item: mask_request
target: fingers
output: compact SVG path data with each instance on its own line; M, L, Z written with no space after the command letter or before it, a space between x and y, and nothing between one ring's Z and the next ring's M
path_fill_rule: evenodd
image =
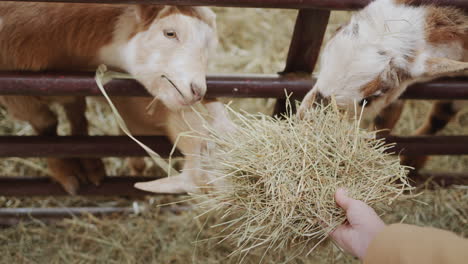
M342 239L343 233L344 233L347 227L343 224L333 230L329 235L332 239L338 242L343 240Z
M346 251L350 252L350 244L353 239L352 238L352 234L350 233L351 231L349 225L345 224L342 224L329 234L329 237L334 241L336 245Z
M354 200L353 199L348 197L345 189L340 188L340 189L337 190L335 194L335 199L337 204L346 211L348 210L351 204Z

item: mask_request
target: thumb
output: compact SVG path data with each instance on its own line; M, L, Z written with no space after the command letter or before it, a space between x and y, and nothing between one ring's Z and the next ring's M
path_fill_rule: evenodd
M348 197L345 189L343 189L341 188L337 190L335 194L335 199L337 204L346 211L348 210L350 206L353 201L353 199Z

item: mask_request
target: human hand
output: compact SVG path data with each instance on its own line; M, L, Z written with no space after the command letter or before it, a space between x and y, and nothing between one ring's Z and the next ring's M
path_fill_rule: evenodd
M364 257L371 242L374 238L385 226L384 222L380 218L373 209L363 202L358 200L355 200L349 197L344 189L338 189L334 196L337 204L346 211L347 223L344 224L336 228L330 235L335 242L346 251L362 260Z

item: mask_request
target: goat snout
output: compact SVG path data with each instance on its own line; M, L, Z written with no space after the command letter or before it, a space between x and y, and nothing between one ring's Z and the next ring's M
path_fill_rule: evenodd
M315 103L321 104L325 106L329 105L331 101L330 97L326 97L324 96L319 92L318 91L315 95Z
M331 101L329 97L327 97L323 96L320 92L310 91L305 97L303 101L302 102L297 114L300 119L304 119L309 109L315 107L316 104L328 105Z
M199 85L195 83L191 83L191 90L192 94L193 102L195 102L199 101L204 97L206 90L204 87L204 85Z

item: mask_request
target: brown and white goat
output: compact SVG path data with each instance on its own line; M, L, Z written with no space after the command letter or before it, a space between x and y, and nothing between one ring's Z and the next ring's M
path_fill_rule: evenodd
M130 73L154 96L160 101L155 108L153 116L146 116L145 106L150 99L140 98L117 98L116 102L128 124L130 130L137 134L148 134L157 130L175 140L178 133L189 129L181 117L185 111L185 120L196 128L198 121L186 107L201 100L206 92L206 80L207 61L217 42L215 14L207 7L180 7L145 5L64 4L26 3L0 3L0 70L95 70L99 64L105 64L112 68ZM87 121L84 114L86 104L84 98L66 97L0 96L0 102L14 118L29 122L39 135L56 135L57 118L47 105L53 101L62 103L72 127L72 135L87 134ZM98 184L106 173L100 159L60 159L48 158L48 164L52 177L62 185L66 191L73 194L78 190L80 181ZM183 139L179 145L182 153L192 153L181 176L161 180L161 184L151 185L152 191L163 192L178 192L193 191L200 178L191 171L198 161L192 161L202 147L202 141ZM214 111L215 120L224 120L224 113L219 102L209 102L206 107Z
M352 17L351 21L339 29L326 45L321 60L321 67L316 84L305 98L299 110L300 116L317 101L334 96L338 106L351 112L360 111L364 107L364 117L375 118L375 125L380 129L386 128L391 129L399 119L403 105L398 99L410 84L426 81L445 76L466 75L468 68L468 15L462 10L449 7L438 7L431 5L413 7L410 0L376 0ZM431 116L423 127L418 130L416 134L433 134L442 129L458 110L460 104L445 101L441 101L434 104ZM404 162L417 168L422 166L424 157Z

